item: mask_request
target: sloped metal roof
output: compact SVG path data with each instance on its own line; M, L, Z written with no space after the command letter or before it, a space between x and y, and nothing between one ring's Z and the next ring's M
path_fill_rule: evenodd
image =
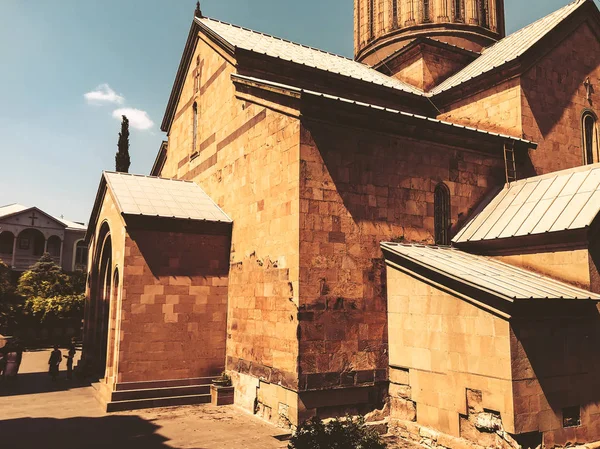
M430 95L436 95L492 70L519 57L545 36L560 23L589 0L577 0L510 35L483 51L482 55L461 71L452 76L430 91Z
M196 18L197 23L201 24L219 36L234 47L258 53L344 76L422 96L424 92L408 84L379 72L366 65L348 58L296 43L210 18Z
M508 184L454 237L453 242L457 244L497 239L509 238L553 232L582 229L590 226L600 211L600 164L594 164L561 171L522 180Z
M353 100L320 92L296 87L271 81L243 75L233 74L231 78L235 81L248 82L254 84L269 86L315 97L319 97L330 100L353 105L398 115L398 116L410 118L423 122L433 123L452 128L459 129L505 140L512 140L533 149L537 148L537 143L517 137L507 135L483 130L478 128L470 127L416 114L363 102Z
M488 257L470 254L450 247L443 247L390 243L381 243L382 248L399 255L401 259L413 262L421 266L453 279L509 300L553 299L576 300L589 300L600 301L600 295L589 292L532 272L499 261Z
M109 188L112 192L121 212L126 215L170 218L190 220L231 223L232 221L206 193L194 182L112 172L104 172L103 175Z

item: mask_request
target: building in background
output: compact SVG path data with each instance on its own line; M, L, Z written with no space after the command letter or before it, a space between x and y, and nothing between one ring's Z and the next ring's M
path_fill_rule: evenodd
M18 204L12 204L0 207L0 259L14 270L18 272L25 271L38 260L46 252L50 254L54 261L66 271L86 270L88 248L84 240L87 228L84 224L54 217L35 207L28 207Z

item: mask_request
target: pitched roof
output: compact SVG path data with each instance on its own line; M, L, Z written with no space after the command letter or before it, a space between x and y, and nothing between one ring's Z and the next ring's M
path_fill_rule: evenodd
M112 172L102 172L108 186L114 195L115 200L122 214L127 215L169 218L200 221L232 223L232 221L206 193L194 182Z
M235 48L246 50L332 73L418 95L423 96L423 91L392 77L387 76L368 66L348 58L272 36L213 19L207 18L195 18L196 22L214 33Z
M487 204L480 211L452 240L456 244L540 234L569 230L583 229L590 226L600 211L600 163L561 171L522 180L509 184Z
M408 262L427 269L446 278L451 279L510 301L517 301L547 299L582 300L589 300L600 301L600 295L583 290L541 275L499 261L488 257L470 254L454 248L392 243L381 243L382 249L397 255L401 264Z
M30 209L36 209L52 218L53 219L65 225L69 229L77 230L81 230L85 231L87 228L84 224L49 215L42 211L38 208L33 207L29 207L16 203L4 206L0 206L0 219L9 216L21 213Z
M233 74L232 78L235 82L248 83L255 86L260 85L268 86L286 90L311 97L318 97L341 103L352 104L364 108L393 114L399 117L399 119L410 120L416 122L421 126L428 124L436 125L447 129L460 130L467 132L502 140L502 141L509 140L528 148L535 149L538 144L528 140L503 134L491 132L480 129L453 123L395 109L380 106L373 104L357 101L320 92L296 87L271 81L243 75L239 75Z
M462 70L452 76L430 91L430 95L435 95L457 86L471 79L479 76L518 58L544 37L559 24L590 0L577 0L506 37L483 51L482 55Z

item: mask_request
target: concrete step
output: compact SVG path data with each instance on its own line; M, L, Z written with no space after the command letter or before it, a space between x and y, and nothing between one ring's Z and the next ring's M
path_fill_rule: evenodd
M124 390L113 391L111 394L111 402L125 401L143 399L174 397L197 395L210 394L210 384L198 385L180 386L142 389L129 390L123 391Z
M175 406L192 405L210 403L211 399L211 394L199 394L197 395L188 395L171 397L138 399L133 400L113 401L106 404L107 412L112 412L143 409L150 408L168 407Z
M167 380L143 382L126 382L117 384L117 391L142 390L149 389L173 387L206 385L210 385L213 379L218 376L213 377L209 377L191 378L171 380Z

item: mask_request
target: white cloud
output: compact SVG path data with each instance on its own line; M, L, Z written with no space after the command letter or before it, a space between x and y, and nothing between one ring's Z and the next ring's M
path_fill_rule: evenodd
M153 127L154 123L153 122L148 115L146 111L141 110L132 108L121 108L113 111L112 116L121 121L124 114L128 119L131 127L140 130L147 130Z
M84 98L86 99L89 104L95 104L97 105L110 103L115 104L123 104L125 99L124 97L116 93L109 85L105 83L100 85L94 90L84 94Z

